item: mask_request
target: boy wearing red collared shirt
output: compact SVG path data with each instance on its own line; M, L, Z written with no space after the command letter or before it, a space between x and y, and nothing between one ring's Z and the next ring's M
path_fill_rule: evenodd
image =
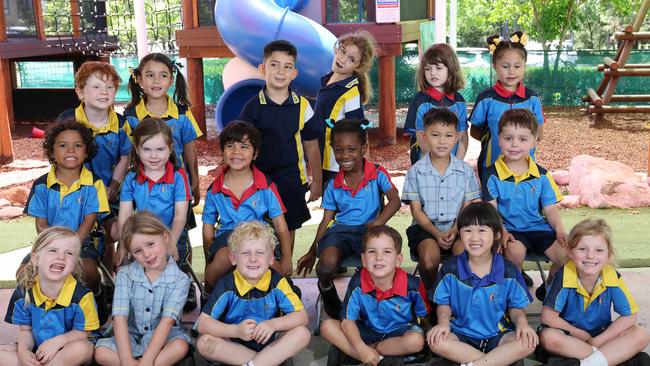
M424 332L420 324L427 314L426 293L423 283L416 277L408 274L400 268L402 260L401 250L402 238L396 230L385 225L369 228L363 239L363 251L361 255L363 269L352 277L349 283L342 314L343 321L331 319L324 321L321 326L321 334L333 345L329 357L338 356L335 351L339 350L353 358L369 365L376 365L384 358L394 356L403 356L420 352L424 345Z
M275 258L280 259L271 266L283 275L291 274L292 267L292 252L289 232L284 216L285 209L275 184L270 182L252 163L260 150L261 138L259 131L250 123L241 121L233 121L220 133L220 145L225 165L207 191L202 218L203 224L203 247L206 260L205 279L206 292L211 292L218 279L233 268L228 251L228 238L238 223L248 221L257 221L264 222L267 217L271 219L276 235L280 243L281 255ZM219 225L215 234L215 224Z

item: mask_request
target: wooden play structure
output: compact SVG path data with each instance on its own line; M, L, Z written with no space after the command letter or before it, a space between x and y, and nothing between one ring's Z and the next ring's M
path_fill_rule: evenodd
M22 120L47 120L55 117L63 105L71 105L78 102L73 89L21 89L16 86L16 63L23 61L72 61L75 69L86 60L106 59L104 55L115 50L117 45L115 37L108 36L106 32L106 11L103 3L92 7L80 5L81 0L57 0L56 8L63 3L70 11L63 9L69 30L64 33L55 26L46 27L43 10L43 5L52 0L0 0L0 8L5 10L0 12L0 165L13 160L13 152L11 134L15 118ZM55 17L47 14L47 21L52 22Z
M378 65L379 69L379 83L378 98L381 144L394 144L396 140L395 69L395 57L402 54L402 44L409 42L418 42L420 38L420 24L432 18L434 13L434 0L414 0L402 1L401 12L401 22L381 24L375 22L375 0L354 0L364 11L362 22L350 23L339 23L339 4L351 0L311 0L316 3L320 2L321 16L320 23L337 37L342 34L360 29L366 30L373 34L379 45ZM214 57L230 57L234 56L222 40L208 9L214 9L214 0L184 0L182 4L183 18L183 29L176 32L176 36L180 57L187 58L188 83L193 102L192 112L203 130L205 130L205 114L203 72L203 58Z

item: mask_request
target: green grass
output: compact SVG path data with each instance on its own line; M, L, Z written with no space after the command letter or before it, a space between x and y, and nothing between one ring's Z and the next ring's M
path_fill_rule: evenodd
M28 246L30 246L32 241L36 235L36 231L33 217L24 217L19 218L7 221L0 221L0 234L2 238L0 241L0 253L5 253L10 251Z

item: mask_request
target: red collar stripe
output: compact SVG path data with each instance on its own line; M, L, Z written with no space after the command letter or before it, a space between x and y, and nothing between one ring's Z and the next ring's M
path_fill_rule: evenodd
M454 93L450 94L443 93L432 87L430 87L426 89L426 94L428 95L435 100L439 102L445 97L453 101L455 100L455 96Z
M400 268L396 268L395 274L393 280L393 285L390 289L383 291L377 288L369 272L365 267L361 271L361 288L363 293L368 293L374 290L377 301L388 299L394 296L406 296L408 289L408 278L406 272Z
M148 189L151 190L154 185L161 183L174 184L174 166L168 161L165 166L165 172L161 178L157 181L152 181L149 177L145 175L144 168L143 164L140 164L139 170L136 178L138 183L143 184L146 180L148 183Z

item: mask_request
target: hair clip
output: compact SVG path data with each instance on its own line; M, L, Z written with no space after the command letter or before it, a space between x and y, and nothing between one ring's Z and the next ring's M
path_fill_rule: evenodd
M179 63L181 62L173 61L173 65L174 64L176 68L181 69L184 67L183 64Z
M528 38L526 34L524 33L523 32L520 38L517 34L513 34L510 38L510 41L514 43L519 43L523 46L525 46L527 44L528 40Z
M495 51L497 47L493 44L489 44L488 47L490 56L491 55L495 52Z
M326 125L331 129L334 128L334 120L330 118L329 118L325 120Z
M371 127L372 123L367 119L363 119L362 121L361 119L360 125L361 129L365 130Z
M133 76L134 80L136 77L135 72L136 74L137 68L129 67L129 72L132 78Z

